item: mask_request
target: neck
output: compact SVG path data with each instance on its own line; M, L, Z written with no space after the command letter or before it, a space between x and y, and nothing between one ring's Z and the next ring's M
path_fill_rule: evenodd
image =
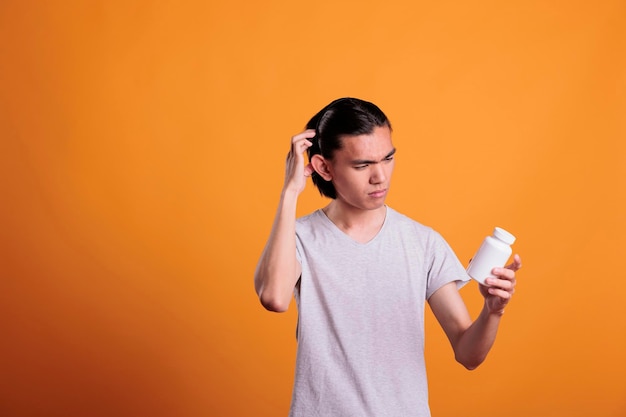
M333 223L343 231L348 233L353 230L380 229L385 219L387 209L385 205L374 209L368 210L361 209L346 205L338 200L334 200L322 210Z

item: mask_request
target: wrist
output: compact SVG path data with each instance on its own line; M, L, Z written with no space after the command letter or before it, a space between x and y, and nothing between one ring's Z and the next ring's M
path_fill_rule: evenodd
M482 313L486 318L492 318L497 319L499 320L503 315L505 311L505 307L503 305L501 308L495 309L490 308L490 307L487 302L485 302Z
M281 192L281 199L286 200L294 201L297 200L298 196L299 196L300 192L295 186L291 186L287 183L283 188Z

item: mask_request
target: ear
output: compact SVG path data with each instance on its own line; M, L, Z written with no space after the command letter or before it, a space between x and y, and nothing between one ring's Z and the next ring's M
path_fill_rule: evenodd
M310 162L314 170L326 181L331 181L332 177L330 167L328 163L325 158L318 154L313 155Z

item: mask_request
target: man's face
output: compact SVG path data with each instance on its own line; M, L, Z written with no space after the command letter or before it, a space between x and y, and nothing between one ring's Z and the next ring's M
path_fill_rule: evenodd
M355 208L369 210L383 206L389 189L391 176L394 168L394 156L395 151L391 139L391 133L389 127L377 127L371 134L342 137L342 149L335 151L333 158L329 163L329 169L332 176L332 180L337 192L337 200Z

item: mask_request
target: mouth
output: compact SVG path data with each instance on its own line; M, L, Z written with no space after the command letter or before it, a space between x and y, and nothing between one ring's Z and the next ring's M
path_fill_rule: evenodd
M387 192L387 189L381 189L383 190L378 190L368 193L369 196L375 198L380 198L385 196Z

